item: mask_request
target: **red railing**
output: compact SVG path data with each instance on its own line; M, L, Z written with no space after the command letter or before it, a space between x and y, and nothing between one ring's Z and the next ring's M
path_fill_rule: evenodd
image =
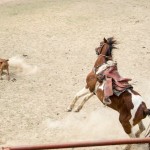
M150 143L150 138L134 138L130 139L126 139L114 140L110 140L96 141L78 142L56 144L40 145L24 146L20 146L6 147L2 147L2 150L33 150L50 149L56 149L69 148L82 147L86 147L103 146L115 145L132 144L139 144Z

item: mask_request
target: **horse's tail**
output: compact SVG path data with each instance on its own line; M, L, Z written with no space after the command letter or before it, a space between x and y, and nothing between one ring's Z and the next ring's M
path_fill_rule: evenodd
M144 110L145 117L146 116L148 116L146 115L150 116L150 109L148 109Z

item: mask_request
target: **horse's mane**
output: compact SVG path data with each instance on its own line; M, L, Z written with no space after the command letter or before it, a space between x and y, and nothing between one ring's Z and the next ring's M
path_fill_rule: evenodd
M108 40L107 41L110 47L110 50L108 55L112 56L112 51L113 49L117 49L116 44L118 44L118 43L115 39L114 37L110 37L106 39Z

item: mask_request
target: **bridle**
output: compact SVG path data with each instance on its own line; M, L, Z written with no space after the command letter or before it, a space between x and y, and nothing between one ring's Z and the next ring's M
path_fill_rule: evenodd
M102 54L101 53L103 48L106 43L102 43L104 44L101 46L100 52L96 52L97 55L100 56L105 57L106 61L111 60L112 60L112 56L108 56L105 54L106 55ZM103 64L99 65L93 68L94 73L96 73L97 68L98 68Z
M106 54L108 53L106 52L105 56L104 54L101 54L103 48L106 43L103 43L102 47L101 45L101 49L99 53L97 54L104 57L107 59L112 60L112 56L107 56Z
M102 55L104 54L98 54L108 59L112 59L112 56Z
M100 52L96 52L97 55L100 55L102 51L102 49L106 43L102 43L104 44L101 46Z
M104 44L101 46L100 52L96 52L97 55L100 55L108 59L112 59L112 57L110 56L105 55L107 54L103 55L105 54L101 54L103 48L106 43L102 43Z
M97 54L100 55L101 53L103 48L106 43L104 43L101 47L101 49L99 53Z

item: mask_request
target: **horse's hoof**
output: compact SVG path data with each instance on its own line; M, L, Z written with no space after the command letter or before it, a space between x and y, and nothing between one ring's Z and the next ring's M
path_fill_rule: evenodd
M125 150L131 150L131 145L126 145L124 149Z
M80 111L82 107L79 107L75 109L75 112L79 112Z
M79 112L80 110L79 109L75 109L74 112Z
M66 111L69 112L73 111L72 110L72 108L68 107Z

